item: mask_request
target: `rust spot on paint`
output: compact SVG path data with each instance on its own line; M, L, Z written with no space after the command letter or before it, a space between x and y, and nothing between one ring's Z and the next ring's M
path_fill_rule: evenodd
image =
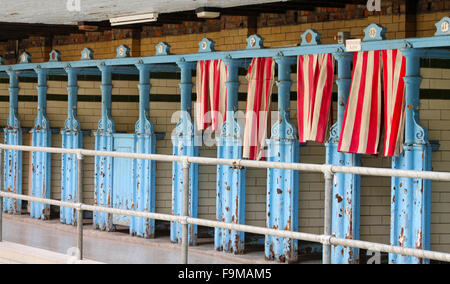
M346 210L346 215L348 216L349 222L348 228L347 230L346 239L353 239L353 211L347 207Z
M270 255L269 257L267 256L265 257L266 261L269 261L273 259L275 255L274 250L274 244L272 243L269 248Z
M399 238L399 246L404 247L404 246L406 242L406 238L403 226L401 229L401 232Z
M336 194L336 198L338 202L338 203L342 203L343 199L343 197L338 195L339 194Z
M421 231L420 230L417 234L417 239L415 245L416 249L423 249L423 235Z
M277 190L277 194L281 195L283 192L279 187Z
M288 219L287 225L285 226L284 230L289 231L291 231L291 219Z

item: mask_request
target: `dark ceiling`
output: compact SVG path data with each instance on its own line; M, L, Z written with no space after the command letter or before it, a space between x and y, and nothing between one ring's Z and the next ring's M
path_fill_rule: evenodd
M113 29L107 20L102 22L80 22L79 26L69 25L52 25L40 24L10 23L0 22L0 41L24 39L30 36L42 36L50 38L55 35L66 35L89 30L98 30ZM289 0L287 1L254 5L250 5L221 9L221 15L230 16L230 15L241 16L256 16L263 13L284 14L290 11L296 11L307 10L312 11L318 7L343 8L348 4L366 5L367 0L343 0L339 1L335 0ZM140 28L145 25L177 24L188 21L202 22L206 20L197 18L195 11L185 11L173 13L160 14L157 22L153 23L138 24L131 26L122 26L118 28Z

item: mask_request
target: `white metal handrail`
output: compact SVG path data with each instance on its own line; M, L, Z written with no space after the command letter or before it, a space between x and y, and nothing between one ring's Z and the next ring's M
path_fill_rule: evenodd
M29 152L42 152L58 154L72 154L84 156L99 156L106 157L151 160L163 162L183 162L206 165L226 165L236 167L263 168L267 169L271 168L309 172L317 172L322 173L327 172L335 174L340 173L368 176L398 177L422 179L438 181L450 181L450 173L446 172L415 171L411 170L382 169L378 168L362 167L349 167L330 165L326 165L299 163L288 163L244 160L234 159L226 159L199 157L180 156L153 154L147 154L90 150L80 149L71 149L44 147L20 146L0 144L0 149L7 150L13 150Z
M450 262L450 254L446 253L422 250L362 241L337 238L332 236L330 231L331 225L331 206L332 176L336 173L346 173L373 176L389 176L426 179L438 181L450 181L450 173L438 172L426 172L356 167L354 168L340 167L328 165L321 165L294 163L280 163L240 160L233 160L209 158L179 156L108 152L77 149L48 148L24 146L17 146L0 144L0 162L4 150L10 150L34 152L44 152L58 154L76 154L79 162L79 180L82 171L81 162L84 156L104 156L109 157L152 160L166 162L183 162L184 178L189 179L189 164L194 163L208 165L224 165L263 168L273 168L324 173L326 182L325 187L326 192L325 225L325 234L321 235L290 231L272 229L260 227L214 221L189 217L186 211L182 216L119 209L88 205L81 203L71 203L5 192L0 192L0 242L2 238L2 224L3 198L9 198L63 207L72 208L78 211L78 247L80 251L80 259L82 258L83 234L83 211L99 212L181 223L183 227L182 250L182 262L188 264L188 244L187 240L188 234L187 229L189 224L245 232L320 243L324 245L324 263L330 263L331 257L330 249L331 245L351 247L415 257L440 261ZM187 196L189 189L189 182L184 182L184 194L183 207L187 209ZM81 199L82 185L80 181L78 192ZM3 173L3 163L0 163L0 173ZM3 188L3 178L0 178L0 188Z

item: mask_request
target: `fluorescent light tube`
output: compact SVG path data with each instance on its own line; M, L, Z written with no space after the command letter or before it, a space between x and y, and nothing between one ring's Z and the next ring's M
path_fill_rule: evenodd
M211 19L220 17L221 13L219 8L211 7L201 7L196 10L196 13L198 18L207 19Z
M150 13L146 14L138 15L127 16L112 18L110 20L111 26L125 25L141 23L150 22L154 22L158 20L158 13Z

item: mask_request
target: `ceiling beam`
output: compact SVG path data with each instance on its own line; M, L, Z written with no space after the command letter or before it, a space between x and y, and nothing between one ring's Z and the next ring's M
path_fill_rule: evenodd
M16 23L0 22L0 41L13 40L21 39L26 38L30 36L37 36L50 37L54 35L63 35L68 34L75 33L79 32L78 27L71 25L56 25L36 24Z

